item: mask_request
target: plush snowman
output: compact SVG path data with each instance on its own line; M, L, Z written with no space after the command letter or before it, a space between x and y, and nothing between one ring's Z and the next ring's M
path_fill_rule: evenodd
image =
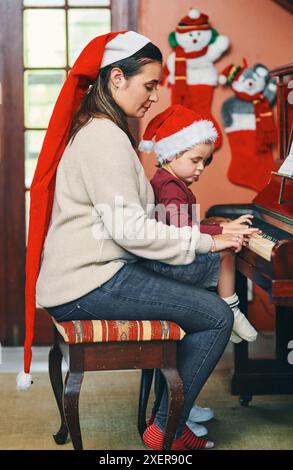
M266 66L258 63L249 68L245 59L242 66L228 65L223 71L219 78L219 83L230 85L235 94L223 103L221 112L224 125L229 141L232 156L228 172L228 177L232 183L251 188L258 192L263 189L268 182L272 171L277 170L273 158L272 149L276 141L276 130L273 116L272 107L276 98L276 84L275 79L270 78L269 72Z
M216 148L220 147L222 138L220 128L211 113L211 108L214 88L218 85L218 75L213 63L218 60L229 47L229 39L225 36L219 35L217 31L210 25L208 16L195 9L191 9L186 17L181 19L175 30L177 31L171 33L169 37L169 42L174 51L169 56L166 64L164 68L164 82L167 78L168 85L172 90L172 104L181 104L200 113L213 121L219 133L219 137Z

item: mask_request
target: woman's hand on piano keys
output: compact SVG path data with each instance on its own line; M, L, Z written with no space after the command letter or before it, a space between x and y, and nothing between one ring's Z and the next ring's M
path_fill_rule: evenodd
M253 235L261 233L261 230L257 228L251 228L252 223L251 219L253 218L253 215L249 214L245 214L236 219L231 221L232 222L223 222L219 225L223 227L222 235L223 234L236 234L243 235L248 238Z
M229 249L237 253L242 249L242 245L247 246L248 242L251 237L255 236L255 232L251 232L248 236L247 234L244 235L239 232L233 233L228 233L217 235L212 235L213 243L211 250L212 252L216 252L225 250ZM251 230L253 229L248 229Z
M213 252L217 252L229 249L237 253L240 251L244 242L244 236L240 234L228 234L230 233L226 234L212 235L213 241L213 243L211 251Z

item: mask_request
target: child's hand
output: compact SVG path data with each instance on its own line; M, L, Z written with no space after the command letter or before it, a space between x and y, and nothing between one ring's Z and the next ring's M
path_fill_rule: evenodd
M257 228L251 228L250 225L252 225L251 219L253 218L253 215L249 214L245 214L234 220L230 222L223 222L219 225L223 227L222 235L223 234L229 234L227 233L233 234L246 235L244 236L249 237L257 233L261 233L261 230Z

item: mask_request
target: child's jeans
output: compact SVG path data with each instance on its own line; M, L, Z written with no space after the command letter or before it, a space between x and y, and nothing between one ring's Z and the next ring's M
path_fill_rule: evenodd
M220 255L217 253L212 253L210 252L206 254L197 254L195 260L191 263L187 265L173 265L167 264L157 261L140 258L138 262L143 266L165 276L197 287L215 291L218 284L220 265Z

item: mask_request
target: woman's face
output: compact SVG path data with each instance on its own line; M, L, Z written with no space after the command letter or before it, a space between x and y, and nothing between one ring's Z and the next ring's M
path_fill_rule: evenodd
M161 77L162 67L158 61L144 65L141 69L140 73L128 79L125 78L122 71L118 67L112 69L110 79L110 87L113 98L115 101L128 117L141 118L143 117L153 103L158 101L157 87Z

